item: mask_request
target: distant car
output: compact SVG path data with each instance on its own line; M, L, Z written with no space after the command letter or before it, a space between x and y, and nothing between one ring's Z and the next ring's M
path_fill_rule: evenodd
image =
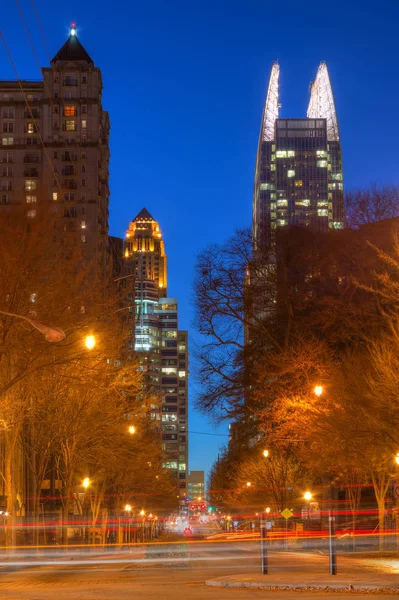
M186 527L183 532L183 535L186 536L190 536L194 533L193 532L191 527Z

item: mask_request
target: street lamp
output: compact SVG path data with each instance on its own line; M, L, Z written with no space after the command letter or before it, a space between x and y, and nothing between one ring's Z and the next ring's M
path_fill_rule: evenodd
M266 513L270 513L270 509L271 511L270 507L266 507L265 510Z
M57 342L62 340L67 336L63 330L56 326L51 325L42 321L34 319L24 316L2 310L0 310L0 314L2 314L27 321L29 324L42 333L46 340L50 342Z
M269 458L269 450L265 449L264 451L263 449L263 456L267 458L268 456Z
M139 514L142 518L142 540L144 543L145 539L145 511L142 509Z
M323 391L323 387L320 385L316 385L314 389L314 392L316 396L320 397L322 395Z
M251 485L251 482L248 481L246 484L246 485L248 488L251 487L252 483Z
M84 479L82 483L83 487L86 489L90 486L91 482L89 477L88 477L84 478Z
M310 519L310 503L313 496L311 492L310 491L306 491L304 494L304 498L308 503L308 505L307 518Z
M129 434L131 435L135 434L136 430L136 427L132 425L130 425L128 429Z
M398 452L395 457L395 460L398 465L399 465L399 452Z
M124 508L125 512L127 513L128 521L128 528L127 539L127 543L130 543L130 514L132 510L132 506L130 504L126 504Z
M96 342L95 337L92 335L87 335L85 338L85 345L88 350L92 350L95 346Z

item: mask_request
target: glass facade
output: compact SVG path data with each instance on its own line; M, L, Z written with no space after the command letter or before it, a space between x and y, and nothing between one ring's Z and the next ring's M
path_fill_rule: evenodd
M327 140L327 119L305 119L277 119L275 123L275 140L261 144L257 173L256 190L259 212L260 230L269 236L271 231L279 227L290 225L309 227L316 230L343 227L344 216L343 176L340 143Z
M273 231L280 227L291 225L311 228L315 230L325 230L344 227L344 186L341 149L337 119L331 85L326 64L320 63L315 82L311 86L311 96L308 109L307 118L292 119L278 118L279 103L278 90L279 66L273 65L259 139L255 173L253 199L253 231L254 241L262 244L273 239Z

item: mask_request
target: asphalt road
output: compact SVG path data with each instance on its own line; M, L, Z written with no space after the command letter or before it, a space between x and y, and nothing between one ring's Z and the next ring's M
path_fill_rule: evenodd
M302 600L314 600L315 596L337 600L348 599L348 594L343 593L267 591L252 589L211 588L204 585L205 580L227 575L253 573L259 569L259 545L255 542L212 542L182 540L182 543L148 547L144 550L141 546L122 552L97 553L59 552L56 557L21 557L0 561L0 600L9 600L17 598L21 600L86 600L90 599L103 600L187 600L247 600L267 597L273 600L287 600L297 596ZM269 556L270 570L274 572L328 572L328 558L319 553L287 552L272 551ZM399 561L395 559L379 560L339 557L339 572L363 572L367 577L367 572L399 573ZM350 599L364 598L364 595L350 593ZM373 594L373 598L388 598L382 595Z

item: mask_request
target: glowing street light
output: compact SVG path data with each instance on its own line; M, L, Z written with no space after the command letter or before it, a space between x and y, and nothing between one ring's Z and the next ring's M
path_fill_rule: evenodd
M128 429L129 434L134 435L136 431L136 427L132 425L130 425Z
M320 385L316 385L314 389L314 392L316 396L320 397L322 395L323 391L323 387Z
M246 484L246 485L248 488L251 487L252 483L251 485L251 482L248 481Z
M263 456L267 458L268 456L269 458L269 450L265 449L264 451L263 449Z
M398 465L399 465L399 452L398 452L395 457L395 460Z
M311 492L310 491L306 491L304 494L304 498L305 500L309 501L311 500L313 496Z
M270 513L270 509L271 511L270 507L266 507L265 510L266 513Z
M84 479L82 483L83 487L86 489L90 486L91 482L89 477L88 477L84 478Z
M130 504L126 504L124 508L125 511L127 512L131 512L132 510L132 508Z
M92 350L95 346L96 342L95 338L93 335L89 335L85 337L85 345L88 350Z
M145 511L143 510L141 510L140 513L141 516L144 516L145 515Z

